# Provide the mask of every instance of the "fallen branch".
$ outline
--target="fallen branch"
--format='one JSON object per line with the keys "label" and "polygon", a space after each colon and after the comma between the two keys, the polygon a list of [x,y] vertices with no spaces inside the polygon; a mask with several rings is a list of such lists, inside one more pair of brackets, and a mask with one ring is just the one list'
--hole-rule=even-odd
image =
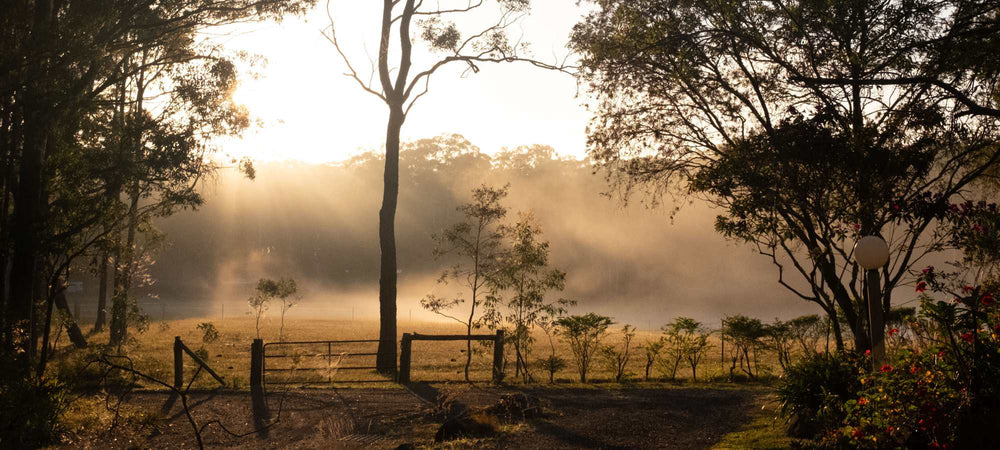
{"label": "fallen branch", "polygon": [[[192,415],[188,401],[188,395],[191,385],[189,384],[183,389],[174,386],[141,372],[134,368],[134,364],[131,358],[123,355],[102,355],[91,362],[105,365],[108,369],[104,375],[105,380],[112,370],[120,370],[133,376],[133,386],[136,379],[140,378],[169,389],[173,395],[180,399],[183,410],[195,436],[199,449],[204,449],[202,434],[210,425],[215,424],[224,432],[235,438],[242,438],[265,430],[279,423],[284,402],[287,392],[287,388],[283,391],[279,401],[279,405],[275,419],[267,424],[244,433],[236,433],[228,429],[219,419],[211,420],[203,424],[199,425]],[[114,409],[116,413],[115,424],[117,424],[118,410],[124,401],[124,395],[120,395]],[[120,359],[126,361],[128,366],[117,363],[111,359]]]}

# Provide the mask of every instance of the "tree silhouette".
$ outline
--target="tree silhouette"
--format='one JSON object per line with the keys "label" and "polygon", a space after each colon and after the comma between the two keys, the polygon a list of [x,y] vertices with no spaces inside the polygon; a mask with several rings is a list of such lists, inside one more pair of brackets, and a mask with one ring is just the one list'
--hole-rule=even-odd
{"label": "tree silhouette", "polygon": [[[190,204],[192,193],[187,189],[163,190],[164,185],[191,186],[191,177],[182,174],[202,160],[200,141],[225,132],[222,122],[202,122],[205,117],[230,111],[200,94],[226,91],[231,84],[211,85],[211,81],[225,78],[225,67],[218,65],[184,83],[172,71],[196,60],[222,62],[218,54],[196,52],[195,34],[211,26],[281,17],[285,13],[301,12],[313,1],[245,0],[197,0],[136,2],[19,0],[4,5],[0,66],[0,142],[3,163],[0,267],[10,267],[9,277],[0,277],[4,284],[3,344],[19,356],[19,368],[29,373],[41,333],[47,329],[52,314],[39,315],[37,311],[49,311],[58,297],[71,262],[93,248],[110,234],[141,224],[143,201],[153,194],[173,205]],[[141,86],[156,73],[165,73],[176,82],[160,93],[176,90],[179,101],[174,108],[160,97],[157,109],[139,107]],[[189,115],[190,122],[158,120],[150,110],[180,114],[174,120]],[[172,208],[162,206],[155,214],[168,214]],[[197,87],[191,83],[204,82],[212,86]],[[128,195],[124,209],[119,195]],[[151,148],[157,152],[138,157]],[[23,331],[27,339],[16,338]]]}
{"label": "tree silhouette", "polygon": [[[348,76],[354,79],[363,90],[384,102],[389,110],[386,132],[382,203],[379,212],[380,271],[379,284],[380,325],[377,367],[381,373],[394,374],[396,370],[396,314],[397,274],[395,220],[399,191],[399,168],[400,132],[408,114],[418,99],[428,92],[431,77],[442,67],[458,63],[473,72],[478,72],[480,63],[523,62],[545,69],[568,70],[565,64],[548,64],[525,56],[526,45],[509,37],[508,33],[529,11],[529,0],[464,1],[427,4],[422,0],[383,0],[377,62],[371,61],[371,72],[366,80],[347,56],[338,39],[335,22],[344,18],[335,15],[327,2],[327,9],[330,25],[323,33],[344,61]],[[495,3],[498,19],[493,24],[470,33],[463,33],[458,26],[448,18],[473,12]],[[431,51],[444,55],[422,70],[413,70],[413,42],[415,34],[411,29],[415,18],[424,18],[415,25],[421,28],[420,37]],[[398,59],[390,63],[390,49],[398,45]],[[373,78],[378,78],[378,87],[373,84]],[[394,39],[393,29],[399,34]]]}
{"label": "tree silhouette", "polygon": [[883,310],[888,312],[894,288],[912,278],[912,265],[947,241],[932,227],[945,208],[1000,165],[994,109],[996,64],[967,58],[982,51],[969,48],[972,36],[985,36],[988,49],[996,45],[996,4],[963,1],[843,2],[831,5],[804,1],[751,3],[736,1],[709,2],[601,0],[597,9],[575,28],[573,43],[583,55],[583,76],[599,100],[589,134],[589,152],[608,172],[609,180],[625,198],[635,189],[648,189],[654,199],[665,194],[698,196],[725,209],[716,226],[725,236],[748,243],[776,265],[780,284],[801,298],[819,305],[831,319],[838,348],[844,348],[838,315],[844,314],[859,351],[868,347],[862,308],[867,302],[864,276],[850,253],[855,238],[866,235],[885,235],[893,251],[889,264],[881,269]]}

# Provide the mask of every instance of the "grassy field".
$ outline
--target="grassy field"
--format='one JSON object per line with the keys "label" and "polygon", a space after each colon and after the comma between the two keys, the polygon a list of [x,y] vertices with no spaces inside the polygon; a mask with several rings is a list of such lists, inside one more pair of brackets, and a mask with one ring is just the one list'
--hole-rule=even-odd
{"label": "grassy field", "polygon": [[[254,320],[248,316],[222,320],[192,319],[152,322],[144,333],[133,333],[126,351],[139,369],[164,381],[172,381],[173,347],[174,337],[178,335],[191,350],[204,349],[208,364],[225,379],[230,387],[246,389],[248,383],[251,341],[256,337]],[[318,379],[330,377],[335,381],[382,379],[371,370],[339,370],[347,366],[374,366],[374,357],[339,358],[341,352],[375,352],[376,344],[335,345],[328,349],[326,345],[279,345],[279,324],[275,317],[262,322],[261,336],[270,355],[287,355],[287,358],[268,358],[268,368],[326,368],[332,366],[334,370],[300,371],[293,375],[297,379]],[[413,345],[411,379],[415,381],[456,381],[464,379],[465,342],[414,341]],[[377,321],[319,320],[291,318],[285,320],[285,341],[353,340],[377,338]],[[645,370],[645,356],[642,345],[661,336],[659,332],[639,331],[633,341],[625,383],[642,382]],[[728,362],[722,363],[719,342],[716,338],[698,368],[698,381],[719,381],[728,378]],[[474,343],[470,376],[473,381],[489,382],[491,375],[492,351]],[[548,374],[536,363],[539,358],[548,356],[550,349],[548,338],[539,331],[529,360],[535,383],[548,383]],[[399,333],[444,334],[465,334],[463,327],[445,323],[417,323],[399,326]],[[557,337],[554,341],[556,354],[568,361],[569,366],[556,374],[556,383],[577,384],[578,376],[568,344]],[[589,381],[603,385],[612,381],[613,373],[599,356],[590,368]],[[767,377],[780,372],[772,355],[762,354],[760,376]],[[654,381],[666,381],[670,368],[659,363],[651,367],[650,376]],[[522,382],[514,377],[513,348],[508,344],[506,379],[510,384]],[[203,323],[211,323],[218,331],[218,340],[204,343],[204,332],[197,327]],[[601,344],[621,346],[622,336],[616,328],[608,333]],[[677,371],[675,382],[690,382],[691,370],[683,361]],[[204,373],[195,382],[194,387],[210,388],[218,384]],[[194,374],[195,364],[185,356],[186,381]],[[88,336],[91,343],[107,342],[105,332]],[[277,382],[282,374],[271,372],[268,379]],[[328,363],[327,352],[333,353],[332,364]],[[75,358],[86,357],[75,351]]]}
{"label": "grassy field", "polygon": [[[695,447],[703,447],[702,438],[716,448],[784,448],[791,444],[783,432],[772,388],[766,383],[728,383],[728,365],[721,365],[718,340],[698,368],[699,382],[690,381],[690,369],[682,364],[676,380],[666,380],[660,366],[652,369],[653,381],[643,381],[645,357],[642,345],[659,337],[658,332],[638,332],[632,344],[633,354],[628,365],[629,376],[623,383],[612,382],[612,372],[598,359],[591,369],[590,383],[581,384],[573,365],[557,373],[556,383],[549,385],[547,373],[536,365],[532,370],[535,381],[527,386],[513,376],[512,352],[507,354],[507,387],[490,387],[492,351],[475,351],[471,374],[478,387],[452,382],[464,379],[465,343],[417,341],[413,344],[412,380],[434,382],[443,392],[457,389],[465,394],[489,393],[487,401],[510,389],[525,391],[541,398],[552,415],[537,424],[520,426],[517,432],[506,432],[481,443],[493,445],[508,439],[508,445],[561,445],[559,440],[551,441],[553,429],[561,439],[581,439],[584,446],[603,442],[592,431],[603,429],[605,415],[615,416],[621,429],[610,434],[621,443],[627,443],[636,426],[656,436],[652,442],[685,438]],[[203,349],[209,365],[225,379],[228,389],[208,397],[198,413],[205,420],[221,417],[241,417],[247,398],[251,343],[256,335],[253,318],[242,317],[223,320],[192,319],[152,322],[146,332],[133,335],[125,351],[139,370],[167,383],[172,380],[173,346],[175,335],[193,350]],[[359,395],[374,420],[389,424],[408,423],[416,428],[399,435],[398,439],[430,438],[437,425],[426,417],[413,420],[414,399],[396,383],[357,383],[349,380],[381,378],[371,370],[298,372],[293,376],[332,376],[339,395]],[[164,429],[163,416],[143,406],[143,402],[160,405],[166,389],[151,382],[139,382],[146,389],[125,416],[133,428],[167,430],[163,438],[132,436],[153,446],[188,442],[190,437],[185,424],[176,411]],[[371,339],[378,335],[376,321],[286,319],[286,341],[344,340]],[[102,438],[94,430],[106,429],[113,420],[100,395],[78,399],[65,417],[79,442],[99,442]],[[311,436],[313,426],[330,420],[323,411],[344,406],[332,404],[289,420],[306,428],[285,424],[274,443]],[[268,354],[295,356],[297,367],[326,367],[327,346],[281,346],[268,345]],[[88,358],[107,349],[94,345],[87,351],[69,351],[63,338],[51,373],[73,378]],[[414,323],[401,326],[399,332],[428,334],[463,334],[462,327],[439,323]],[[330,398],[320,390],[269,388],[269,396],[299,395],[305,403]],[[278,343],[278,321],[273,319],[264,323],[260,334],[265,343]],[[539,333],[530,362],[548,354],[550,347],[545,334]],[[331,349],[329,353],[375,351],[375,344],[354,344]],[[213,342],[203,343],[204,331],[197,326],[210,321],[220,336]],[[192,385],[196,389],[212,389],[219,385],[203,372]],[[571,362],[573,357],[566,343],[556,339],[556,353]],[[604,345],[620,345],[622,336],[616,329],[603,340]],[[268,359],[268,367],[287,367],[293,358]],[[185,382],[195,374],[195,363],[185,356]],[[372,405],[382,405],[380,394],[400,404],[383,411]],[[339,365],[375,365],[373,356]],[[92,344],[107,342],[107,332],[88,336]],[[777,370],[762,363],[761,377]],[[276,374],[268,373],[269,382],[281,379]],[[772,356],[764,356],[766,363],[774,363]],[[234,445],[243,446],[246,441],[233,441]],[[326,382],[315,387],[331,386]]]}

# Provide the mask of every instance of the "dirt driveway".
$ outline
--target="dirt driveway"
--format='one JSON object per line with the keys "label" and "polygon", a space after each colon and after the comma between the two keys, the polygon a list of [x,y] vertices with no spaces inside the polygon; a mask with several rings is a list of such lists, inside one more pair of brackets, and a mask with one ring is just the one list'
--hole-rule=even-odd
{"label": "dirt driveway", "polygon": [[[545,416],[518,424],[497,424],[498,432],[490,436],[452,441],[448,447],[491,448],[678,448],[691,449],[712,447],[726,434],[737,430],[750,420],[749,412],[766,392],[760,389],[704,388],[606,388],[550,387],[519,389],[447,384],[416,384],[410,388],[300,389],[268,393],[270,416],[277,421],[263,432],[256,433],[248,392],[208,392],[193,394],[189,400],[194,420],[204,429],[202,433],[206,447],[277,448],[395,448],[405,443],[420,447],[434,445],[434,437],[445,416],[442,410],[458,405],[471,411],[479,411],[493,404],[504,394],[519,392],[538,397]],[[197,446],[190,424],[178,402],[160,419],[131,425],[101,439],[77,441],[70,448],[189,448]],[[134,395],[129,404],[152,410],[160,408],[169,396],[164,392],[141,392]]]}

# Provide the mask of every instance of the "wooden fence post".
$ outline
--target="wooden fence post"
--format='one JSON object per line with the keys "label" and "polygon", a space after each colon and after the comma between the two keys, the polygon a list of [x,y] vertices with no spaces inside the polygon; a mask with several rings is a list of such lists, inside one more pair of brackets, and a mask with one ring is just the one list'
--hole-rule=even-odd
{"label": "wooden fence post", "polygon": [[409,333],[403,333],[401,341],[401,347],[398,377],[398,382],[401,384],[410,383],[410,375],[412,340],[412,335]]}
{"label": "wooden fence post", "polygon": [[180,336],[175,336],[173,351],[174,353],[174,386],[179,392],[183,387],[183,355],[182,351],[183,345]]}
{"label": "wooden fence post", "polygon": [[497,330],[494,346],[493,369],[493,379],[494,383],[499,384],[503,381],[503,364],[504,330]]}
{"label": "wooden fence post", "polygon": [[265,392],[263,382],[264,354],[263,341],[260,339],[254,339],[251,346],[250,381],[252,409],[255,425],[258,429],[258,434],[262,436],[267,436],[267,426],[270,422],[270,414],[266,403]]}
{"label": "wooden fence post", "polygon": [[258,392],[263,395],[263,343],[261,339],[254,339],[252,342],[251,351],[250,374],[250,382],[251,392],[255,397]]}

